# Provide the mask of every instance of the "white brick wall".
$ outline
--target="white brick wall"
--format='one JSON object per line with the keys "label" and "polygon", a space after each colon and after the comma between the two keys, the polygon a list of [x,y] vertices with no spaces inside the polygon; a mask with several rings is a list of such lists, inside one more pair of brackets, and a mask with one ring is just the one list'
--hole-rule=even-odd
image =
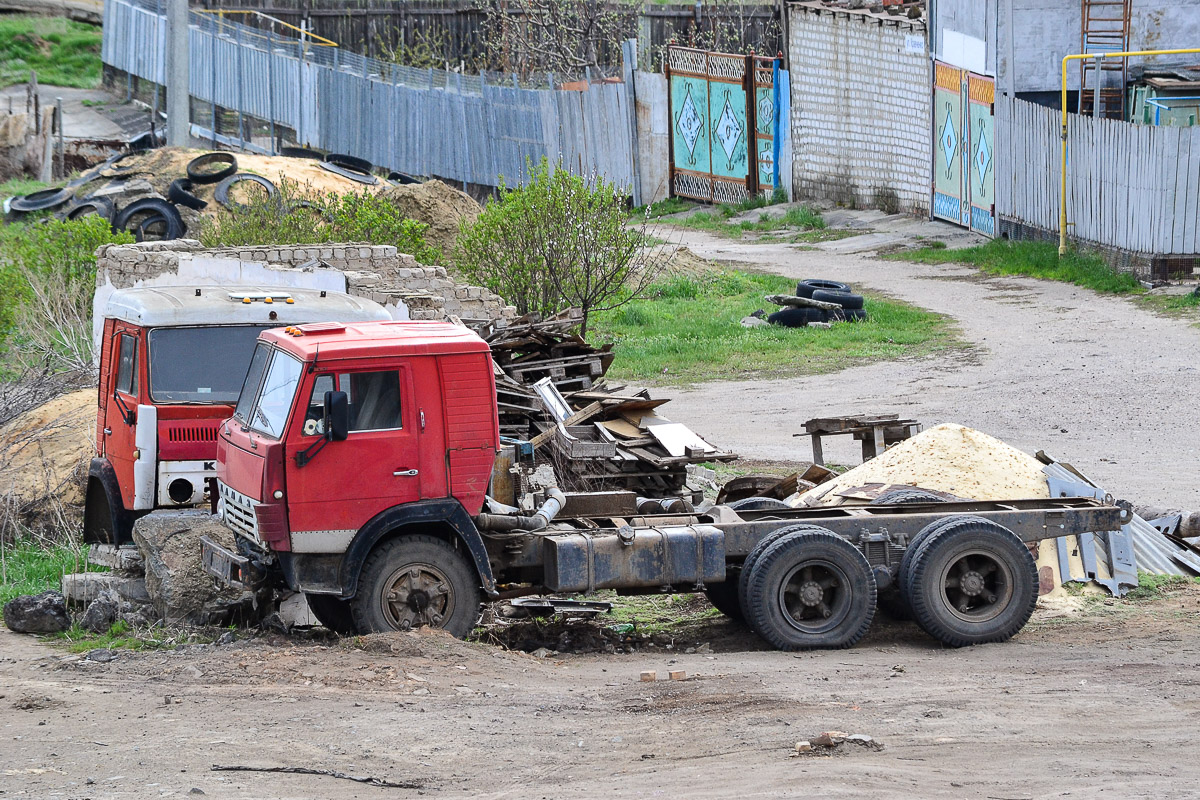
{"label": "white brick wall", "polygon": [[932,139],[930,132],[931,92],[928,54],[906,52],[906,37],[925,36],[924,24],[902,18],[881,19],[861,12],[817,8],[807,5],[789,5],[791,96],[792,177],[794,198],[829,201],[857,207],[881,207],[916,213],[928,213],[930,202]]}

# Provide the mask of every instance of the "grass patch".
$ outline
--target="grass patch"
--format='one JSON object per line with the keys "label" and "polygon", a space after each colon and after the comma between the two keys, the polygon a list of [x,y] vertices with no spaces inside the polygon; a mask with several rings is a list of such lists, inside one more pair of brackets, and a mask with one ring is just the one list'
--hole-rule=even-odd
{"label": "grass patch", "polygon": [[1021,241],[1017,242],[995,239],[983,245],[957,249],[933,246],[884,256],[889,259],[931,264],[960,263],[972,265],[986,273],[994,275],[1021,275],[1070,283],[1104,293],[1123,294],[1139,294],[1145,291],[1136,277],[1130,273],[1116,272],[1097,256],[1071,251],[1060,257],[1055,244],[1047,242]]}
{"label": "grass patch", "polygon": [[646,218],[656,218],[679,213],[696,207],[695,203],[679,197],[670,197],[660,201],[642,206],[635,207],[631,212],[631,216],[637,219]]}
{"label": "grass patch", "polygon": [[1152,311],[1169,316],[1197,319],[1200,311],[1200,295],[1194,292],[1181,295],[1145,294],[1138,297],[1136,302]]}
{"label": "grass patch", "polygon": [[738,205],[724,205],[716,207],[710,211],[700,211],[687,216],[661,220],[667,224],[707,232],[724,237],[737,239],[748,233],[761,235],[760,241],[784,241],[796,243],[807,243],[833,240],[855,235],[855,232],[827,228],[822,215],[815,209],[805,206],[790,207],[783,214],[773,215],[765,212],[760,214],[757,219],[733,220],[734,215],[769,204],[761,198],[755,196]]}
{"label": "grass patch", "polygon": [[20,595],[39,594],[48,590],[60,591],[62,575],[83,571],[104,571],[99,567],[87,567],[87,551],[84,546],[67,543],[50,545],[31,540],[23,540],[13,544],[3,544],[0,553],[0,605]]}
{"label": "grass patch", "polygon": [[31,70],[36,71],[40,85],[80,88],[93,88],[99,85],[101,74],[100,48],[102,35],[100,27],[61,18],[18,15],[0,16],[0,88],[27,81]]}
{"label": "grass patch", "polygon": [[1149,600],[1158,598],[1172,589],[1191,583],[1200,583],[1200,578],[1192,578],[1175,575],[1159,575],[1146,572],[1138,572],[1138,586],[1127,593],[1123,599],[1128,600]]}
{"label": "grass patch", "polygon": [[42,189],[48,188],[49,184],[37,180],[20,177],[16,177],[0,183],[0,200],[10,197],[29,194]]}
{"label": "grass patch", "polygon": [[654,283],[645,297],[614,310],[596,315],[591,338],[596,342],[613,341],[618,355],[609,374],[614,378],[676,384],[718,379],[737,379],[766,374],[774,376],[817,374],[879,360],[926,355],[936,351],[963,346],[944,317],[900,302],[873,296],[866,297],[867,322],[835,324],[831,329],[766,327],[744,328],[738,322],[756,309],[779,310],[762,299],[767,294],[794,292],[795,282],[784,277],[730,270],[697,276],[673,275]]}
{"label": "grass patch", "polygon": [[715,618],[723,618],[722,613],[710,605],[702,594],[679,594],[620,596],[614,593],[611,597],[603,598],[613,603],[612,612],[597,619],[607,626],[631,626],[632,631],[645,635],[659,634],[681,636],[686,636],[689,628],[694,628],[697,623],[705,623]]}

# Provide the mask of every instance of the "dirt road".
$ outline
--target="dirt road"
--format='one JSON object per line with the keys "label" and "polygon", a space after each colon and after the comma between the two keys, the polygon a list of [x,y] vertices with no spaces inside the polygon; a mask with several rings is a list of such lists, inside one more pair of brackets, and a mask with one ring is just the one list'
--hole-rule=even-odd
{"label": "dirt road", "polygon": [[[1188,753],[1200,713],[1195,664],[1200,654],[1200,587],[1188,585],[1152,602],[1097,604],[1075,619],[1039,612],[1029,627],[1010,643],[957,650],[940,649],[910,624],[878,624],[866,641],[852,650],[793,654],[765,651],[753,637],[721,618],[692,633],[712,646],[712,654],[650,649],[627,655],[568,655],[544,660],[422,633],[367,638],[363,650],[342,644],[257,639],[164,652],[122,653],[111,663],[92,663],[19,635],[0,630],[0,793],[6,797],[139,798],[204,794],[222,798],[540,798],[651,797],[680,798],[876,796],[938,798],[1195,797],[1200,767]],[[418,785],[420,789],[380,788],[327,776],[211,771],[212,764],[318,768]],[[828,730],[867,734],[885,745],[880,752],[845,743],[834,755],[792,756],[796,742]],[[643,669],[686,669],[685,681],[639,682]]]}
{"label": "dirt road", "polygon": [[[1140,503],[1188,509],[1200,508],[1200,487],[1194,466],[1200,458],[1200,427],[1193,423],[1200,386],[1200,330],[1184,321],[1157,316],[1126,299],[1103,295],[1068,284],[1024,278],[989,278],[968,267],[919,265],[862,255],[800,250],[791,245],[740,243],[686,230],[680,242],[706,258],[742,263],[794,278],[825,277],[884,293],[955,318],[972,352],[917,361],[881,363],[813,377],[711,383],[671,392],[670,416],[718,443],[756,460],[803,460],[812,457],[807,440],[791,438],[807,418],[848,413],[896,412],[932,425],[949,420],[982,430],[1028,452],[1042,450],[1074,464],[1113,494]],[[827,445],[826,456],[842,463],[859,463],[855,444],[843,436]]]}

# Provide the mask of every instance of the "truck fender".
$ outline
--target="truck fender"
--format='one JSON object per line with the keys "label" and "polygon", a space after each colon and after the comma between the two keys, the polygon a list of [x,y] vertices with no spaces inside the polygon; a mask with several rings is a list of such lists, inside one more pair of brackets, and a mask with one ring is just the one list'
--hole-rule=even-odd
{"label": "truck fender", "polygon": [[497,596],[495,581],[484,542],[468,513],[458,501],[452,498],[411,502],[388,509],[375,516],[362,527],[351,542],[342,559],[340,581],[343,598],[351,598],[356,594],[358,580],[365,560],[377,543],[390,536],[411,527],[415,533],[433,526],[449,529],[466,549],[479,575],[483,590],[491,597]]}

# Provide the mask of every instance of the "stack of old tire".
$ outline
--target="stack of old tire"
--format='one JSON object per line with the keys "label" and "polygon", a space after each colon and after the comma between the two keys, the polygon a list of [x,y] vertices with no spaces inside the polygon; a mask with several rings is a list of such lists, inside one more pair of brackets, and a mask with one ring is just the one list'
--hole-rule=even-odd
{"label": "stack of old tire", "polygon": [[[263,194],[269,201],[278,197],[277,187],[272,181],[260,175],[238,171],[238,160],[232,153],[216,151],[194,158],[186,165],[186,176],[173,180],[163,196],[146,185],[135,191],[128,183],[139,171],[133,166],[120,163],[146,150],[132,150],[112,157],[59,187],[10,198],[4,201],[4,213],[10,220],[41,212],[53,212],[53,217],[60,220],[77,219],[87,216],[102,216],[116,230],[130,231],[138,242],[181,238],[189,229],[185,217],[195,223],[200,219],[196,213],[208,207],[210,202],[198,196],[201,190],[216,203],[236,214],[248,207],[231,196],[231,189],[240,184],[243,191],[250,188]],[[370,162],[344,154],[327,154],[305,148],[281,148],[280,156],[317,160],[322,169],[364,185],[376,185],[381,181],[373,173],[375,167]],[[416,178],[392,172],[386,180],[393,185],[416,182]],[[106,186],[92,192],[92,183],[107,180]],[[312,206],[308,201],[299,201],[298,205]],[[317,213],[324,216],[324,209],[317,208]]]}
{"label": "stack of old tire", "polygon": [[788,306],[768,316],[767,321],[772,324],[788,327],[804,327],[812,323],[858,322],[867,320],[863,296],[855,293],[849,284],[837,281],[824,279],[804,279],[797,284],[796,297],[827,303],[834,303],[840,307],[836,310],[828,310],[820,308]]}

